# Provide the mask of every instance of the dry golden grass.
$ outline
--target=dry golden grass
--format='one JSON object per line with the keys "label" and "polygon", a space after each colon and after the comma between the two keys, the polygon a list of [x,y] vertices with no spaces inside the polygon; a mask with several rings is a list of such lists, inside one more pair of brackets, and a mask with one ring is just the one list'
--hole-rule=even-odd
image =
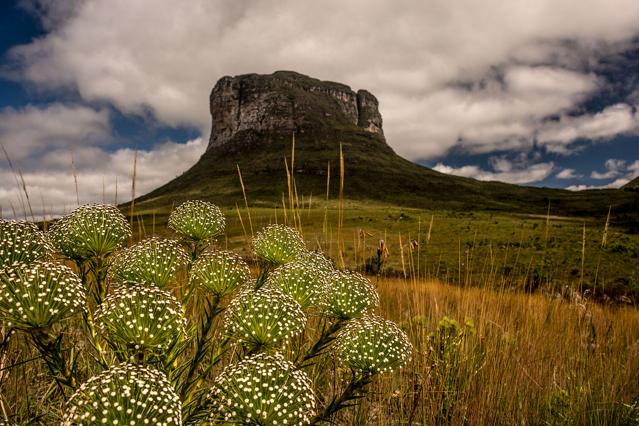
{"label": "dry golden grass", "polygon": [[[415,347],[414,358],[401,372],[381,379],[375,386],[371,397],[359,408],[342,420],[351,424],[383,425],[414,424],[636,424],[638,416],[639,380],[639,313],[636,309],[607,307],[585,301],[579,303],[543,296],[475,288],[460,288],[434,282],[381,279],[378,284],[381,300],[381,315],[399,322],[408,333]],[[445,316],[456,320],[462,330],[466,321],[472,321],[469,331],[451,351],[459,353],[458,363],[450,366],[430,362],[438,348],[429,336],[436,331],[440,320]]]}

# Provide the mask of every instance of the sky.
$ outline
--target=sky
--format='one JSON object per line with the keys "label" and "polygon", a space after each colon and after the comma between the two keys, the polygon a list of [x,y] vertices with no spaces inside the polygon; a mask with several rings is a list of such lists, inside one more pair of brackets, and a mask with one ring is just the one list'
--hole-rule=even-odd
{"label": "sky", "polygon": [[635,0],[395,0],[344,0],[307,2],[296,0],[19,0],[0,2],[0,199],[3,217],[12,217],[33,211],[34,216],[59,215],[85,202],[122,202],[131,198],[132,167],[136,156],[136,194],[141,195],[174,178],[194,164],[205,150],[210,130],[208,99],[211,88],[221,76],[289,70],[371,91],[379,100],[387,141],[398,154],[443,173],[518,184],[578,190],[621,186],[639,174],[639,2]]}

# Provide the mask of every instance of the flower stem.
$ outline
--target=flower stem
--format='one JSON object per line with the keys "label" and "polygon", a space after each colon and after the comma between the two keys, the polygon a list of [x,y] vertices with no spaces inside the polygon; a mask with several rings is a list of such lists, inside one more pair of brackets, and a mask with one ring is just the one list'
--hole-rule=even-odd
{"label": "flower stem", "polygon": [[46,329],[38,328],[30,330],[30,334],[34,344],[44,359],[51,374],[55,380],[63,396],[66,400],[66,395],[63,386],[73,389],[77,388],[77,379],[75,378],[73,353],[67,361],[62,350],[62,334],[54,338],[49,333]]}
{"label": "flower stem", "polygon": [[352,371],[352,375],[347,386],[341,394],[335,395],[329,404],[325,407],[323,411],[313,418],[310,425],[315,425],[328,420],[337,412],[345,408],[355,405],[355,401],[366,396],[366,388],[371,383],[374,376],[369,373],[358,374]]}

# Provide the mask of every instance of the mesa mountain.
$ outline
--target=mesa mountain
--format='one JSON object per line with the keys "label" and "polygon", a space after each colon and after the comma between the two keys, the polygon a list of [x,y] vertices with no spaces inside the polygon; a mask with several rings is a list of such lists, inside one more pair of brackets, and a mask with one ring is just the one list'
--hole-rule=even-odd
{"label": "mesa mountain", "polygon": [[180,176],[136,201],[139,209],[168,207],[188,199],[206,199],[222,205],[233,205],[244,200],[237,172],[240,168],[249,201],[253,205],[273,205],[281,203],[282,194],[288,194],[285,161],[290,168],[293,136],[295,140],[294,175],[298,194],[324,200],[327,192],[327,179],[330,172],[329,197],[334,199],[339,195],[340,145],[344,160],[344,198],[416,207],[461,210],[500,210],[513,212],[545,214],[550,203],[552,214],[598,216],[605,215],[611,205],[618,218],[638,211],[638,195],[631,186],[625,190],[605,190],[574,192],[556,189],[525,187],[497,182],[486,182],[443,174],[411,162],[397,155],[386,142],[376,97],[365,90],[353,91],[348,85],[318,80],[292,71],[279,71],[269,75],[249,74],[222,78],[216,83],[210,95],[212,129],[207,149],[198,162]]}

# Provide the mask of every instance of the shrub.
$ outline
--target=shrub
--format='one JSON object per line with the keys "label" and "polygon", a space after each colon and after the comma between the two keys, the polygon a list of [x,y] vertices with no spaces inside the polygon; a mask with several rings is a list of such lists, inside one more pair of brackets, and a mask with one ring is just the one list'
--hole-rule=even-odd
{"label": "shrub", "polygon": [[15,263],[29,263],[39,260],[48,258],[53,253],[53,248],[44,234],[38,228],[35,224],[25,221],[12,221],[0,219],[0,269]]}
{"label": "shrub", "polygon": [[126,425],[134,424],[177,425],[182,425],[180,400],[164,373],[139,365],[121,364],[92,377],[79,388],[69,399],[62,423],[63,426],[89,424]]}
{"label": "shrub", "polygon": [[120,251],[115,255],[109,270],[109,275],[113,281],[120,282],[128,281],[153,284],[161,288],[166,287],[175,277],[179,270],[188,264],[188,255],[176,241],[154,237],[150,237],[132,246]]}
{"label": "shrub", "polygon": [[38,261],[29,265],[19,264],[6,268],[0,272],[0,318],[11,326],[23,329],[30,329],[47,328],[70,316],[82,311],[86,300],[86,294],[82,283],[78,276],[69,268],[63,265]]}
{"label": "shrub", "polygon": [[294,364],[285,360],[281,354],[259,354],[244,359],[238,363],[229,365],[215,381],[209,395],[212,409],[211,420],[228,424],[293,425],[308,425],[315,414],[316,404],[311,381],[304,372],[296,368]]}

